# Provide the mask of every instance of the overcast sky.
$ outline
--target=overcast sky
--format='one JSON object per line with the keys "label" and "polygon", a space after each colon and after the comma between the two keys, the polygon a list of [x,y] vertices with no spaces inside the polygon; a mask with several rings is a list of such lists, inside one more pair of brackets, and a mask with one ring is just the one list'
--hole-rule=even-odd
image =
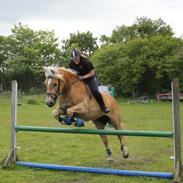
{"label": "overcast sky", "polygon": [[145,16],[154,20],[160,18],[162,18],[166,23],[172,27],[174,32],[175,32],[176,36],[183,36],[183,0],[29,0],[0,0],[0,35],[7,35],[11,34],[11,29],[16,23],[21,22],[27,25],[31,28],[35,30],[54,30],[55,34],[60,40],[65,39],[69,36],[69,33],[80,31],[80,32],[91,31],[96,38],[103,34],[107,35],[111,35],[112,31],[116,26],[127,25],[131,25],[136,21],[136,17],[140,17]]}

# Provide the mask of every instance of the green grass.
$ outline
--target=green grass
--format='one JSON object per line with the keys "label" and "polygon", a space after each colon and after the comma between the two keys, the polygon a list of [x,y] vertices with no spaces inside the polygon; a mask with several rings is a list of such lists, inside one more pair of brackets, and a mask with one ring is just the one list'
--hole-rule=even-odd
{"label": "green grass", "polygon": [[[138,137],[127,137],[127,144],[130,152],[130,156],[127,160],[122,158],[118,139],[114,136],[109,136],[109,142],[115,161],[111,163],[105,162],[105,150],[101,141],[97,135],[62,134],[52,133],[19,132],[17,136],[17,146],[22,148],[17,152],[22,161],[26,161],[44,163],[98,167],[134,170],[173,172],[173,161],[169,159],[173,154],[173,143],[171,139],[162,138]],[[153,183],[168,183],[173,181],[164,179],[141,177],[131,177],[108,175],[103,175],[95,174],[45,170],[25,168],[25,167],[12,166],[11,168],[4,170],[0,170],[0,182],[5,183],[62,183],[87,183],[94,182],[116,183],[120,182],[129,183],[140,183],[144,182]],[[118,99],[121,109],[122,117],[125,128],[129,130],[143,130],[172,131],[171,102],[160,102],[152,101],[146,104],[131,103],[129,104],[126,100]],[[30,98],[29,96],[24,96],[21,99],[22,106],[18,106],[18,125],[25,125],[46,126],[61,127],[59,123],[52,117],[51,113],[52,109],[47,107],[44,103],[44,96],[31,96],[31,97],[36,99],[37,103],[33,105],[27,103]],[[0,96],[0,160],[4,158],[7,154],[9,152],[10,142],[11,98],[10,96]],[[91,122],[86,122],[86,128],[95,128]],[[181,112],[183,112],[182,105],[181,103]]]}

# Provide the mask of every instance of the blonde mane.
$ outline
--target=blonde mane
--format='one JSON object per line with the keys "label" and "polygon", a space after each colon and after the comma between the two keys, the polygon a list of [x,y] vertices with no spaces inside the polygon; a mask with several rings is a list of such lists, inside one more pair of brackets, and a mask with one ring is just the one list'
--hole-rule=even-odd
{"label": "blonde mane", "polygon": [[63,77],[64,76],[60,73],[63,72],[70,73],[71,75],[76,76],[77,76],[77,72],[71,69],[67,69],[64,67],[60,67],[53,65],[51,66],[43,67],[45,73],[45,77],[47,77],[58,78],[58,79]]}
{"label": "blonde mane", "polygon": [[43,67],[45,73],[45,77],[54,77],[55,74],[58,73],[58,67],[54,66],[46,66],[48,67]]}
{"label": "blonde mane", "polygon": [[72,69],[68,68],[60,67],[61,69],[69,72],[72,74],[77,75],[78,72]]}

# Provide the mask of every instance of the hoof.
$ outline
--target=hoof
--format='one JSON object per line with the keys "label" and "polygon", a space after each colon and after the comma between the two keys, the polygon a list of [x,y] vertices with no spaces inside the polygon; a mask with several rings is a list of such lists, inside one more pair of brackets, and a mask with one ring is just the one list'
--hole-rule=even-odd
{"label": "hoof", "polygon": [[106,162],[113,162],[114,160],[111,156],[109,158],[108,156],[106,160],[108,161]]}
{"label": "hoof", "polygon": [[123,157],[126,159],[129,157],[128,148],[125,146],[124,145],[122,152]]}

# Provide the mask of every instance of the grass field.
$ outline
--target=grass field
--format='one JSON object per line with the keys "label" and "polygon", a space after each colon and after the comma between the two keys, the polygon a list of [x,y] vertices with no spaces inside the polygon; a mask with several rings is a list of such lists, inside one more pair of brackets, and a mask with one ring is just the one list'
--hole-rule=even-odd
{"label": "grass field", "polygon": [[[127,160],[122,158],[118,139],[114,136],[109,136],[109,142],[115,161],[111,163],[105,162],[105,150],[101,141],[97,135],[62,134],[48,133],[20,132],[17,136],[17,145],[21,148],[18,152],[18,154],[23,161],[57,164],[72,165],[95,167],[103,167],[120,169],[152,171],[173,172],[173,162],[170,158],[173,154],[173,143],[171,139],[164,138],[136,137],[127,137],[127,144],[130,152],[130,156]],[[153,183],[168,183],[172,180],[154,178],[140,177],[125,177],[110,175],[103,175],[95,174],[45,170],[25,168],[23,167],[13,166],[9,169],[3,170],[0,169],[0,183],[63,183],[88,183],[92,182],[96,183],[100,182],[109,183],[116,183],[120,182],[127,183],[140,183],[144,182]],[[151,101],[145,104],[140,104],[134,102],[130,103],[123,99],[118,99],[121,110],[122,117],[125,128],[131,130],[143,130],[172,131],[171,102],[161,102]],[[51,109],[44,104],[44,96],[33,96],[39,103],[35,105],[28,104],[27,102],[30,96],[23,96],[21,100],[22,105],[18,107],[18,125],[28,125],[45,126],[60,127],[60,125],[51,115]],[[6,95],[7,96],[0,96],[0,160],[4,158],[9,151],[10,143],[10,121],[11,111],[10,96]],[[86,122],[86,128],[94,128],[94,125],[90,122]],[[183,111],[183,104],[181,104],[181,114]]]}

